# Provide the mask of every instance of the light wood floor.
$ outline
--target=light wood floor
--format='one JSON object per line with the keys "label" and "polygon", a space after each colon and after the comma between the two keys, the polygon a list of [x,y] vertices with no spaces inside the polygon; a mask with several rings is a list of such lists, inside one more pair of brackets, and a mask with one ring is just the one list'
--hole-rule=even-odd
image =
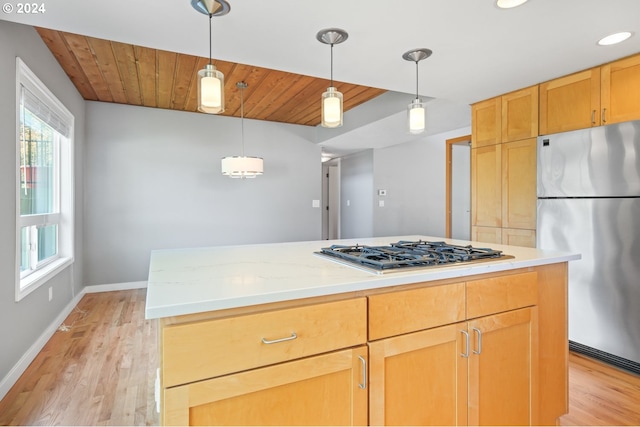
{"label": "light wood floor", "polygon": [[144,320],[146,289],[124,291],[86,294],[63,324],[70,327],[68,331],[57,331],[14,386],[0,403],[0,425],[158,425],[158,420],[154,406],[154,384],[157,365],[156,322]]}
{"label": "light wood floor", "polygon": [[[144,320],[145,289],[136,290],[90,294],[85,295],[74,312],[65,321],[69,331],[57,331],[45,347],[0,404],[0,425],[158,425],[154,401],[154,381],[157,362],[156,335],[156,322]],[[570,413],[560,418],[560,425],[640,425],[640,378],[572,353],[570,357]]]}

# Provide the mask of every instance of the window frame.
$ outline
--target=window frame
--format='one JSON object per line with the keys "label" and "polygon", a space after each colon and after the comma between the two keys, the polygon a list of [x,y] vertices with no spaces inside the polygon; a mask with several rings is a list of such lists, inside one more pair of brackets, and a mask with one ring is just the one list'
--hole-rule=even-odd
{"label": "window frame", "polygon": [[[16,185],[16,219],[15,300],[19,301],[46,283],[74,261],[74,205],[74,129],[75,119],[73,115],[18,56],[16,62]],[[66,137],[56,130],[55,135],[57,145],[54,156],[60,173],[56,177],[54,194],[56,207],[52,213],[28,215],[21,216],[21,168],[21,152],[20,143],[22,86],[27,90],[69,127],[69,136]],[[21,272],[22,240],[21,229],[26,226],[44,226],[57,224],[57,254],[36,263],[35,268],[26,273]]]}

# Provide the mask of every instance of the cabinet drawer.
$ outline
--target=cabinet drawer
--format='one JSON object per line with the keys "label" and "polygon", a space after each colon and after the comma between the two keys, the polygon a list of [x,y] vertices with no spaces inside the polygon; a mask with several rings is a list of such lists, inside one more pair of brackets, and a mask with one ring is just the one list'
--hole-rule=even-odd
{"label": "cabinet drawer", "polygon": [[348,300],[235,317],[165,327],[162,331],[162,344],[161,364],[163,372],[163,387],[169,387],[249,369],[361,344],[366,343],[366,297]]}
{"label": "cabinet drawer", "polygon": [[537,272],[528,272],[485,279],[470,281],[467,282],[466,296],[467,296],[467,318],[471,319],[487,315],[529,306],[537,305]]}
{"label": "cabinet drawer", "polygon": [[369,298],[369,339],[373,340],[457,322],[464,320],[465,290],[464,283],[456,283],[447,285],[428,287],[371,296]]}

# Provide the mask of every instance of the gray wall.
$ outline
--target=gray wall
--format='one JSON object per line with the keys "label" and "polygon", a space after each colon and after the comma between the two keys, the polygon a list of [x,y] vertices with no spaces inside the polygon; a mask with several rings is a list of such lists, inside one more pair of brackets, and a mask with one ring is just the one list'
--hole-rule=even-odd
{"label": "gray wall", "polygon": [[374,189],[373,150],[367,150],[341,158],[341,210],[341,238],[371,237],[373,233],[373,211]]}
{"label": "gray wall", "polygon": [[[83,260],[83,150],[85,135],[84,101],[33,28],[0,20],[0,109],[0,205],[0,340],[2,347],[0,354],[0,381],[14,366],[82,288]],[[28,66],[75,116],[75,222],[75,262],[46,284],[19,301],[15,303],[16,225],[16,95],[15,59],[19,55]],[[53,287],[53,300],[48,302],[48,287]]]}
{"label": "gray wall", "polygon": [[[460,129],[431,136],[415,141],[375,150],[373,162],[375,195],[373,205],[373,236],[420,234],[434,236],[444,236],[445,232],[446,174],[446,140],[465,135],[470,133],[470,127]],[[376,196],[379,189],[387,190],[387,196]],[[384,207],[379,207],[379,200],[384,200]]]}
{"label": "gray wall", "polygon": [[220,159],[224,156],[241,154],[241,119],[225,117],[94,102],[87,102],[86,192],[85,271],[85,285],[92,285],[147,280],[150,251],[154,249],[310,240],[321,239],[321,208],[312,208],[312,199],[321,200],[321,148],[310,142],[314,136],[314,128],[261,121],[248,120],[244,122],[246,154],[264,157],[264,175],[250,180],[231,179],[220,174]]}

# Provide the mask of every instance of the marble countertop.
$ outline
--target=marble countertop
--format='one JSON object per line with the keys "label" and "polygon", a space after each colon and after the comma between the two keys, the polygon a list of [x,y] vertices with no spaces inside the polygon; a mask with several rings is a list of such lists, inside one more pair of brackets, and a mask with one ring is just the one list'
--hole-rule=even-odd
{"label": "marble countertop", "polygon": [[[210,247],[153,251],[151,255],[146,304],[146,319],[152,319],[283,301],[365,290],[392,286],[496,272],[581,259],[579,254],[493,244],[486,244],[427,236],[391,236],[386,237],[247,245]],[[514,258],[450,266],[395,271],[378,274],[342,264],[314,254],[322,248],[338,244],[384,245],[401,240],[417,240],[440,241],[461,245],[471,244],[477,247],[490,247]]]}

